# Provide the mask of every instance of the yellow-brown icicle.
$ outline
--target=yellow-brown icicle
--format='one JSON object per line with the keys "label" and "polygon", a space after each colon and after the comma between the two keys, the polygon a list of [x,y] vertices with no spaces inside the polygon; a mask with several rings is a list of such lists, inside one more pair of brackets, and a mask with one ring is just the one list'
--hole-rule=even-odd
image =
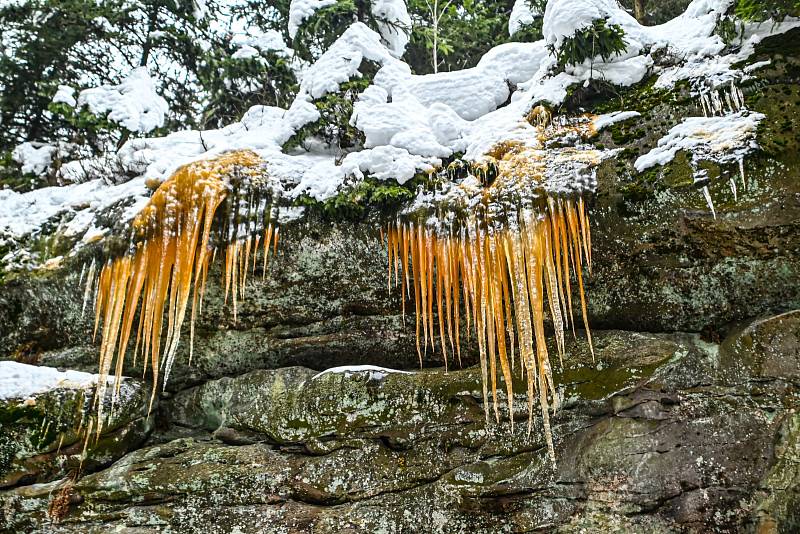
{"label": "yellow-brown icicle", "polygon": [[[98,409],[96,431],[99,437],[102,425],[103,400],[107,390],[107,379],[113,364],[116,378],[112,399],[118,396],[124,358],[133,332],[133,325],[138,309],[139,315],[133,356],[142,353],[145,373],[149,363],[154,383],[151,404],[154,398],[163,359],[164,378],[166,382],[175,357],[189,302],[191,297],[190,338],[194,338],[194,320],[202,304],[210,262],[215,253],[209,245],[214,215],[228,194],[228,186],[225,179],[234,168],[254,172],[262,162],[254,152],[238,151],[187,165],[179,169],[157,189],[147,205],[136,217],[133,223],[134,232],[140,239],[131,254],[108,261],[103,267],[99,276],[95,309],[95,335],[102,324],[102,333],[96,401]],[[252,239],[247,237],[226,246],[224,275],[226,293],[231,290],[235,315],[238,298],[242,297],[252,247]],[[270,225],[264,240],[266,250],[275,233]]]}
{"label": "yellow-brown icicle", "polygon": [[[463,288],[465,320],[468,329],[474,324],[482,371],[484,404],[487,421],[490,415],[489,392],[497,399],[498,375],[502,374],[505,385],[509,414],[513,414],[512,370],[518,357],[527,380],[529,424],[531,430],[534,399],[537,392],[543,419],[544,431],[551,459],[554,453],[548,410],[557,401],[545,336],[544,319],[546,306],[553,324],[559,357],[563,357],[565,329],[575,327],[572,315],[571,274],[577,281],[584,324],[591,348],[582,278],[582,266],[591,262],[588,221],[583,200],[549,199],[543,211],[529,211],[502,227],[487,227],[474,220],[458,233],[441,235],[421,225],[402,223],[390,224],[387,233],[390,280],[402,290],[404,311],[409,287],[413,287],[416,313],[417,348],[421,360],[423,351],[437,346],[436,335],[446,360],[454,353],[460,360],[459,337],[460,312],[459,287]],[[434,300],[439,326],[436,330],[432,315]],[[494,402],[495,419],[499,420],[498,404]]]}

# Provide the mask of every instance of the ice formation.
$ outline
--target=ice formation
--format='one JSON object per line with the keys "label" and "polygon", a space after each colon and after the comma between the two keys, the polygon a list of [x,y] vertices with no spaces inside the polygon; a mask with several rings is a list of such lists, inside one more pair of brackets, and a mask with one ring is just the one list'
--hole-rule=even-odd
{"label": "ice formation", "polygon": [[[117,259],[110,259],[102,268],[96,283],[94,335],[102,324],[97,405],[98,417],[97,434],[101,431],[103,400],[106,393],[108,376],[114,363],[116,380],[112,398],[117,398],[124,360],[132,337],[134,320],[138,316],[133,357],[137,357],[141,350],[145,371],[149,362],[154,384],[150,405],[154,399],[162,360],[164,371],[163,385],[167,381],[173,364],[188,306],[191,298],[190,338],[194,336],[194,317],[202,308],[209,265],[217,250],[210,244],[215,214],[231,189],[231,183],[224,179],[236,174],[240,182],[239,187],[251,186],[251,180],[258,180],[261,159],[250,151],[237,151],[182,167],[160,186],[143,210],[134,218],[131,250]],[[259,238],[253,239],[250,225],[265,227],[263,260],[266,265],[271,243],[277,248],[278,232],[272,228],[270,204],[256,200],[250,204],[248,217],[238,213],[238,204],[231,206],[223,232],[225,244],[225,302],[231,294],[235,316],[237,299],[243,295],[251,259],[254,266],[259,248]],[[95,280],[89,275],[85,294],[89,294]],[[167,317],[166,336],[162,342],[165,311]],[[238,234],[243,223],[248,231]]]}
{"label": "ice formation", "polygon": [[[744,182],[744,157],[758,148],[756,137],[759,123],[765,118],[764,114],[748,111],[744,106],[744,96],[735,84],[731,81],[730,85],[716,91],[699,93],[704,117],[686,117],[682,122],[670,129],[668,133],[658,141],[656,148],[638,158],[634,163],[636,170],[641,172],[655,165],[665,165],[671,161],[681,149],[689,154],[695,182],[702,184],[702,193],[715,219],[716,214],[707,184],[707,171],[701,167],[701,162],[711,162],[722,165],[737,163],[742,180]],[[737,188],[735,178],[730,178],[731,192],[737,198]]]}
{"label": "ice formation", "polygon": [[[88,187],[115,198],[128,195],[131,205],[140,208],[148,192],[144,182],[163,181],[182,165],[233,150],[251,149],[265,161],[270,177],[287,201],[304,194],[321,201],[337,194],[348,180],[371,176],[383,180],[405,181],[418,173],[429,173],[454,153],[463,153],[465,161],[478,162],[499,142],[534,140],[539,132],[524,119],[539,102],[558,106],[566,97],[568,88],[597,77],[622,85],[636,83],[650,72],[659,74],[657,85],[666,87],[684,78],[697,85],[696,94],[713,90],[705,85],[711,71],[720,75],[710,79],[729,82],[734,63],[746,58],[761,36],[788,30],[798,23],[789,19],[780,24],[746,25],[743,48],[729,55],[719,55],[725,45],[714,33],[717,19],[729,7],[729,0],[694,0],[683,15],[660,26],[644,27],[608,0],[554,0],[548,4],[546,35],[554,44],[587,22],[586,16],[567,17],[571,11],[599,14],[624,27],[629,50],[605,63],[599,57],[557,73],[545,39],[535,43],[507,43],[490,50],[475,68],[418,77],[384,45],[380,35],[359,22],[350,27],[318,61],[303,72],[299,94],[288,109],[255,105],[239,121],[219,130],[177,132],[161,138],[131,138],[115,156],[116,166],[127,174],[142,176],[127,184],[111,186],[98,182]],[[365,133],[366,145],[340,157],[325,148],[285,153],[281,147],[304,126],[320,119],[313,101],[339,89],[340,84],[359,75],[364,60],[374,62],[379,68],[371,86],[358,97],[351,122]],[[103,201],[75,202],[83,183],[48,192],[58,200],[43,201],[38,191],[22,194],[7,192],[0,206],[0,236],[18,241],[59,212],[65,225],[80,212],[97,214],[108,206]],[[279,46],[270,36],[237,37],[239,45],[260,49],[260,37],[272,47]],[[64,171],[81,179],[93,163],[68,163]],[[673,58],[682,58],[676,64],[658,65],[651,54],[666,52]],[[89,236],[103,230],[85,222],[95,217],[83,214],[79,219]],[[549,185],[551,192],[558,195],[565,182],[564,178]],[[132,210],[126,212],[120,222],[132,219]],[[297,2],[297,6],[317,4],[313,2]]]}
{"label": "ice formation", "polygon": [[[563,353],[564,329],[574,326],[570,280],[574,275],[585,320],[582,265],[591,263],[589,225],[583,197],[595,190],[595,167],[615,152],[595,148],[589,141],[598,130],[638,114],[625,110],[600,116],[551,117],[549,110],[563,102],[571,88],[596,78],[627,87],[656,72],[663,87],[688,78],[709,116],[688,118],[673,128],[655,149],[635,162],[638,170],[664,162],[683,148],[700,160],[737,161],[753,147],[755,129],[762,116],[742,109],[740,94],[719,97],[720,84],[745,75],[732,67],[750,53],[759,33],[751,34],[740,52],[720,57],[725,45],[713,31],[732,0],[695,0],[678,18],[653,28],[641,26],[612,0],[551,0],[544,13],[543,40],[533,43],[508,43],[490,50],[473,69],[419,76],[399,59],[408,37],[396,29],[410,23],[403,0],[373,2],[373,13],[390,22],[377,32],[355,22],[302,74],[299,92],[288,109],[255,105],[238,122],[217,130],[177,132],[164,137],[130,139],[116,155],[120,169],[139,178],[113,187],[96,181],[22,194],[0,190],[0,235],[9,240],[31,236],[55,217],[65,218],[62,229],[86,242],[105,232],[94,217],[115,202],[129,201],[118,222],[130,221],[137,236],[127,253],[100,268],[96,321],[102,328],[101,375],[108,375],[116,357],[117,376],[141,299],[135,354],[147,355],[157,382],[161,357],[168,377],[188,307],[199,308],[213,246],[224,248],[224,283],[235,308],[258,251],[275,251],[279,219],[297,215],[284,207],[276,214],[263,203],[248,204],[260,217],[224,224],[217,243],[210,243],[214,216],[225,197],[234,210],[238,203],[229,197],[238,173],[247,175],[260,190],[287,204],[304,195],[322,202],[340,193],[347,183],[368,178],[402,183],[423,172],[438,184],[436,189],[422,191],[387,229],[391,277],[414,298],[421,351],[438,344],[445,353],[458,356],[458,315],[463,309],[479,339],[487,414],[489,384],[494,399],[499,375],[510,385],[508,370],[519,359],[529,382],[529,414],[537,390],[551,456],[553,452],[547,412],[555,398],[550,362],[544,343],[543,317],[546,308],[554,321],[558,350]],[[364,133],[364,144],[342,154],[318,140],[284,151],[287,141],[321,117],[315,103],[348,81],[363,76],[365,64],[378,69],[371,84],[355,99],[350,124]],[[121,85],[82,91],[77,103],[143,133],[159,126],[167,109],[145,72],[137,68]],[[599,56],[561,70],[547,46],[557,47],[599,17],[625,30],[626,51],[605,61]],[[331,4],[325,0],[293,0],[290,10],[290,34],[318,8]],[[239,58],[274,45],[241,38]],[[796,23],[788,21],[760,33],[784,31]],[[162,182],[150,200],[144,185]],[[167,309],[166,337],[161,340],[161,321]],[[99,399],[105,394],[106,381],[99,382]],[[445,160],[461,154],[444,169]],[[434,306],[441,320],[433,322]],[[663,65],[658,58],[674,58]]]}

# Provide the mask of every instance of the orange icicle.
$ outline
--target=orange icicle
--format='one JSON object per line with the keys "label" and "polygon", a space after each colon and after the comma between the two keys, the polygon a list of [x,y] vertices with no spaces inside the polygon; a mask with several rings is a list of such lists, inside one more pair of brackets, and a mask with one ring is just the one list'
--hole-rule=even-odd
{"label": "orange icicle", "polygon": [[[462,306],[468,333],[475,334],[480,358],[485,414],[489,418],[489,390],[494,403],[495,418],[499,420],[497,379],[502,373],[509,412],[513,424],[513,377],[514,361],[518,356],[527,386],[529,432],[532,426],[534,400],[541,406],[544,433],[550,457],[555,459],[549,411],[558,404],[546,342],[544,326],[546,308],[555,329],[559,358],[565,351],[564,329],[568,325],[574,330],[571,276],[576,277],[583,318],[590,347],[593,352],[584,292],[582,266],[591,260],[589,226],[583,200],[548,199],[543,210],[522,212],[513,225],[485,229],[473,218],[465,231],[437,233],[421,224],[396,222],[387,227],[389,274],[395,269],[395,281],[408,291],[413,287],[416,316],[417,351],[422,365],[423,346],[433,345],[435,328],[434,300],[440,347],[448,360],[447,340],[450,344],[450,352],[461,358],[460,322]],[[400,280],[397,273],[398,264],[403,274]]]}
{"label": "orange icicle", "polygon": [[[228,194],[228,185],[224,179],[236,168],[255,173],[262,160],[250,151],[239,151],[200,161],[180,168],[158,188],[147,205],[134,219],[133,228],[140,240],[131,254],[106,262],[98,278],[95,308],[95,335],[102,322],[102,336],[99,361],[99,376],[95,401],[98,411],[95,431],[99,436],[103,422],[103,402],[107,389],[107,377],[113,365],[116,378],[113,389],[112,404],[117,399],[124,358],[127,351],[137,310],[139,316],[134,355],[141,349],[145,372],[149,363],[154,384],[150,403],[152,408],[162,364],[166,383],[176,354],[188,305],[191,299],[190,342],[194,336],[193,324],[203,299],[211,254],[209,243],[215,213]],[[231,293],[236,308],[237,297],[243,296],[252,242],[248,236],[243,245],[235,242],[227,247],[224,272],[225,298]],[[163,327],[166,312],[166,333]]]}

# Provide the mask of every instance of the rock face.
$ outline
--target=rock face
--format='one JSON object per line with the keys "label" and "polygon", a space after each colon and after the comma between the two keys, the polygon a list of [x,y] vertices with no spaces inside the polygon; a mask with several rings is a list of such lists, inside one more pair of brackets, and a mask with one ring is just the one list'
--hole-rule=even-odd
{"label": "rock face", "polygon": [[[598,171],[598,194],[588,203],[592,229],[593,273],[586,277],[590,324],[595,328],[661,332],[719,330],[729,323],[800,306],[800,142],[794,132],[800,131],[800,28],[763,41],[750,61],[771,61],[744,90],[749,109],[766,114],[758,139],[763,151],[746,160],[744,181],[737,168],[712,168],[709,187],[718,218],[713,218],[684,154],[666,166],[637,174],[632,164],[685,116],[702,115],[699,105],[683,88],[670,92],[652,89],[652,81],[610,99],[577,92],[574,103],[601,112],[619,108],[639,110],[643,115],[600,134],[596,144],[623,150],[617,159],[605,161]],[[262,281],[260,265],[248,284],[248,294],[234,322],[230,308],[224,306],[218,269],[211,274],[207,306],[199,319],[193,366],[189,366],[186,342],[179,354],[169,387],[175,390],[207,380],[265,368],[300,365],[319,370],[343,364],[370,364],[409,369],[418,367],[413,320],[403,322],[399,292],[387,290],[386,251],[379,238],[380,221],[329,220],[310,209],[309,216],[284,226],[278,253]],[[0,359],[34,358],[39,363],[93,371],[98,348],[91,346],[92,313],[82,313],[84,290],[80,273],[92,258],[83,256],[59,271],[7,279],[0,294]],[[427,352],[425,366],[443,366],[440,352]],[[477,362],[476,353],[466,346],[463,355],[467,364]],[[729,189],[729,175],[739,180],[737,200]],[[129,374],[141,374],[141,369],[128,368]]]}
{"label": "rock face", "polygon": [[[0,488],[52,481],[82,469],[93,470],[107,465],[143,443],[152,428],[152,418],[147,417],[148,390],[143,382],[127,378],[121,383],[119,399],[112,410],[111,400],[107,399],[101,434],[97,438],[92,428],[96,429],[93,414],[94,386],[74,387],[66,385],[24,398],[0,399]],[[86,440],[87,431],[92,432],[91,439]]]}
{"label": "rock face", "polygon": [[800,311],[756,321],[735,332],[721,344],[702,342],[697,335],[598,332],[595,364],[584,342],[571,343],[568,363],[559,375],[564,403],[552,420],[558,458],[553,468],[547,456],[538,419],[528,435],[524,396],[517,397],[512,432],[504,399],[499,398],[501,422],[485,426],[479,371],[473,368],[445,373],[440,369],[405,374],[364,371],[319,374],[302,367],[262,370],[209,382],[180,392],[163,406],[167,430],[154,435],[149,446],[126,456],[108,469],[84,477],[71,488],[70,506],[59,524],[48,520],[49,495],[59,489],[58,483],[23,486],[0,493],[5,524],[9,531],[50,532],[103,532],[122,527],[138,532],[519,532],[565,530],[650,532],[771,530],[786,533],[800,528],[798,482],[798,406],[797,359]]}
{"label": "rock face", "polygon": [[[141,397],[107,430],[123,444],[112,452],[100,447],[77,481],[62,477],[75,467],[54,457],[60,429],[75,428],[79,398],[63,392],[37,400],[36,408],[0,405],[1,532],[429,532],[795,532],[800,530],[800,237],[800,68],[800,28],[763,41],[751,61],[770,60],[745,91],[748,108],[767,114],[758,138],[763,152],[745,162],[746,175],[735,201],[726,180],[736,169],[711,169],[710,191],[718,216],[713,219],[682,155],[665,167],[637,175],[631,164],[684,116],[702,113],[682,88],[666,94],[645,83],[613,97],[614,107],[640,110],[642,116],[599,135],[598,143],[623,150],[618,159],[602,164],[597,195],[590,204],[594,266],[587,290],[597,353],[593,360],[581,335],[568,346],[563,369],[554,361],[561,406],[551,418],[558,456],[554,467],[549,460],[536,412],[530,433],[523,384],[516,384],[513,414],[501,395],[487,425],[475,347],[462,347],[463,368],[444,370],[440,353],[427,351],[420,372],[415,346],[413,317],[403,317],[399,293],[387,291],[386,253],[378,238],[378,221],[327,220],[313,213],[283,228],[280,250],[263,281],[257,268],[235,322],[224,304],[219,285],[211,281],[203,314],[198,319],[193,363],[180,353],[150,432]],[[94,371],[98,348],[90,343],[93,317],[83,313],[82,257],[60,271],[6,278],[0,286],[0,358]],[[381,365],[414,373],[353,372],[317,374],[330,367],[349,364]],[[606,112],[610,99],[578,89],[570,105]],[[78,440],[68,433],[61,448],[77,455]],[[142,369],[130,366],[124,372],[135,377]]]}

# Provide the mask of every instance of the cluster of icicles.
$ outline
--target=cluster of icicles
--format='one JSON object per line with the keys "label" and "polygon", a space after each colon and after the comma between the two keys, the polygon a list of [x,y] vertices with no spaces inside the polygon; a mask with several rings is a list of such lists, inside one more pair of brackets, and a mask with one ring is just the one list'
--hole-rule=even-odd
{"label": "cluster of icicles", "polygon": [[[591,263],[591,241],[583,199],[549,198],[543,209],[520,210],[513,220],[492,223],[475,219],[455,232],[441,234],[421,224],[398,222],[388,227],[389,284],[401,287],[404,309],[413,292],[416,315],[417,348],[420,356],[438,341],[444,355],[460,358],[460,330],[462,309],[468,332],[475,331],[480,357],[486,418],[490,418],[489,392],[491,388],[496,420],[500,418],[497,400],[498,376],[504,380],[510,419],[513,427],[513,371],[518,364],[527,382],[529,433],[533,415],[534,398],[538,395],[549,453],[554,458],[548,411],[558,403],[545,336],[545,306],[551,317],[559,356],[564,357],[565,329],[574,328],[571,279],[576,279],[585,326],[587,320],[582,267]],[[253,152],[236,152],[182,167],[162,184],[132,224],[140,238],[129,254],[109,261],[102,268],[96,286],[95,335],[102,324],[97,400],[97,436],[101,432],[103,404],[113,366],[115,378],[111,405],[117,400],[125,356],[134,337],[133,359],[142,356],[145,373],[149,364],[153,379],[152,406],[161,369],[165,385],[178,349],[181,330],[188,313],[190,338],[189,357],[191,362],[195,317],[201,312],[209,268],[218,251],[210,244],[215,213],[229,194],[230,184],[224,179],[234,169],[255,174],[262,161]],[[257,255],[261,252],[264,274],[269,254],[277,249],[278,229],[265,219],[263,235],[246,231],[243,238],[230,240],[224,247],[223,276],[226,302],[230,294],[235,319],[238,299],[243,298],[248,274],[258,263]],[[85,295],[89,297],[95,274],[90,271]]]}
{"label": "cluster of icicles", "polygon": [[[150,402],[151,408],[162,366],[166,383],[177,351],[182,327],[191,301],[190,318],[190,360],[195,318],[202,309],[209,266],[218,251],[209,244],[215,213],[228,194],[229,187],[224,179],[234,169],[254,172],[262,162],[253,152],[241,151],[183,166],[158,188],[147,205],[133,221],[134,231],[143,237],[130,254],[108,261],[103,267],[97,280],[95,308],[95,336],[101,324],[102,330],[96,403],[98,437],[102,428],[103,403],[112,366],[115,374],[112,405],[118,398],[124,359],[129,347],[138,310],[138,321],[133,352],[134,361],[141,353],[145,374],[149,361],[154,384]],[[277,248],[278,230],[268,223],[262,239],[259,234],[230,242],[224,249],[225,302],[231,297],[235,315],[238,298],[242,299],[252,256],[253,267],[262,241],[264,272],[270,250]],[[93,265],[89,273],[85,294],[90,295],[94,277]]]}
{"label": "cluster of icicles", "polygon": [[[701,108],[705,117],[723,116],[733,114],[747,108],[745,104],[744,95],[739,87],[731,80],[730,85],[714,91],[700,91]],[[708,186],[704,185],[701,191],[714,219],[716,219],[716,213]],[[744,157],[742,154],[737,160],[742,185],[746,186],[744,163]],[[734,202],[738,201],[736,178],[732,175],[729,179],[729,185],[734,198]],[[696,172],[696,178],[701,174]]]}
{"label": "cluster of icicles", "polygon": [[592,344],[588,326],[582,274],[583,262],[591,266],[591,245],[588,221],[583,200],[549,198],[544,212],[529,210],[518,215],[511,225],[488,227],[475,221],[455,233],[440,234],[424,225],[396,223],[388,227],[389,284],[401,289],[404,313],[407,299],[413,294],[416,322],[417,348],[421,363],[423,350],[436,347],[436,334],[446,362],[449,354],[460,360],[460,330],[462,306],[468,334],[474,328],[479,351],[483,382],[484,406],[487,422],[490,418],[489,391],[490,383],[496,421],[500,420],[497,398],[498,378],[501,373],[505,385],[509,416],[513,429],[513,371],[518,359],[521,371],[527,380],[528,433],[532,426],[534,398],[537,392],[543,420],[544,433],[551,458],[554,454],[548,411],[557,400],[545,335],[545,305],[552,320],[559,357],[563,357],[565,346],[565,330],[571,327],[574,335],[575,324],[572,312],[571,274],[575,276],[590,348]]}

